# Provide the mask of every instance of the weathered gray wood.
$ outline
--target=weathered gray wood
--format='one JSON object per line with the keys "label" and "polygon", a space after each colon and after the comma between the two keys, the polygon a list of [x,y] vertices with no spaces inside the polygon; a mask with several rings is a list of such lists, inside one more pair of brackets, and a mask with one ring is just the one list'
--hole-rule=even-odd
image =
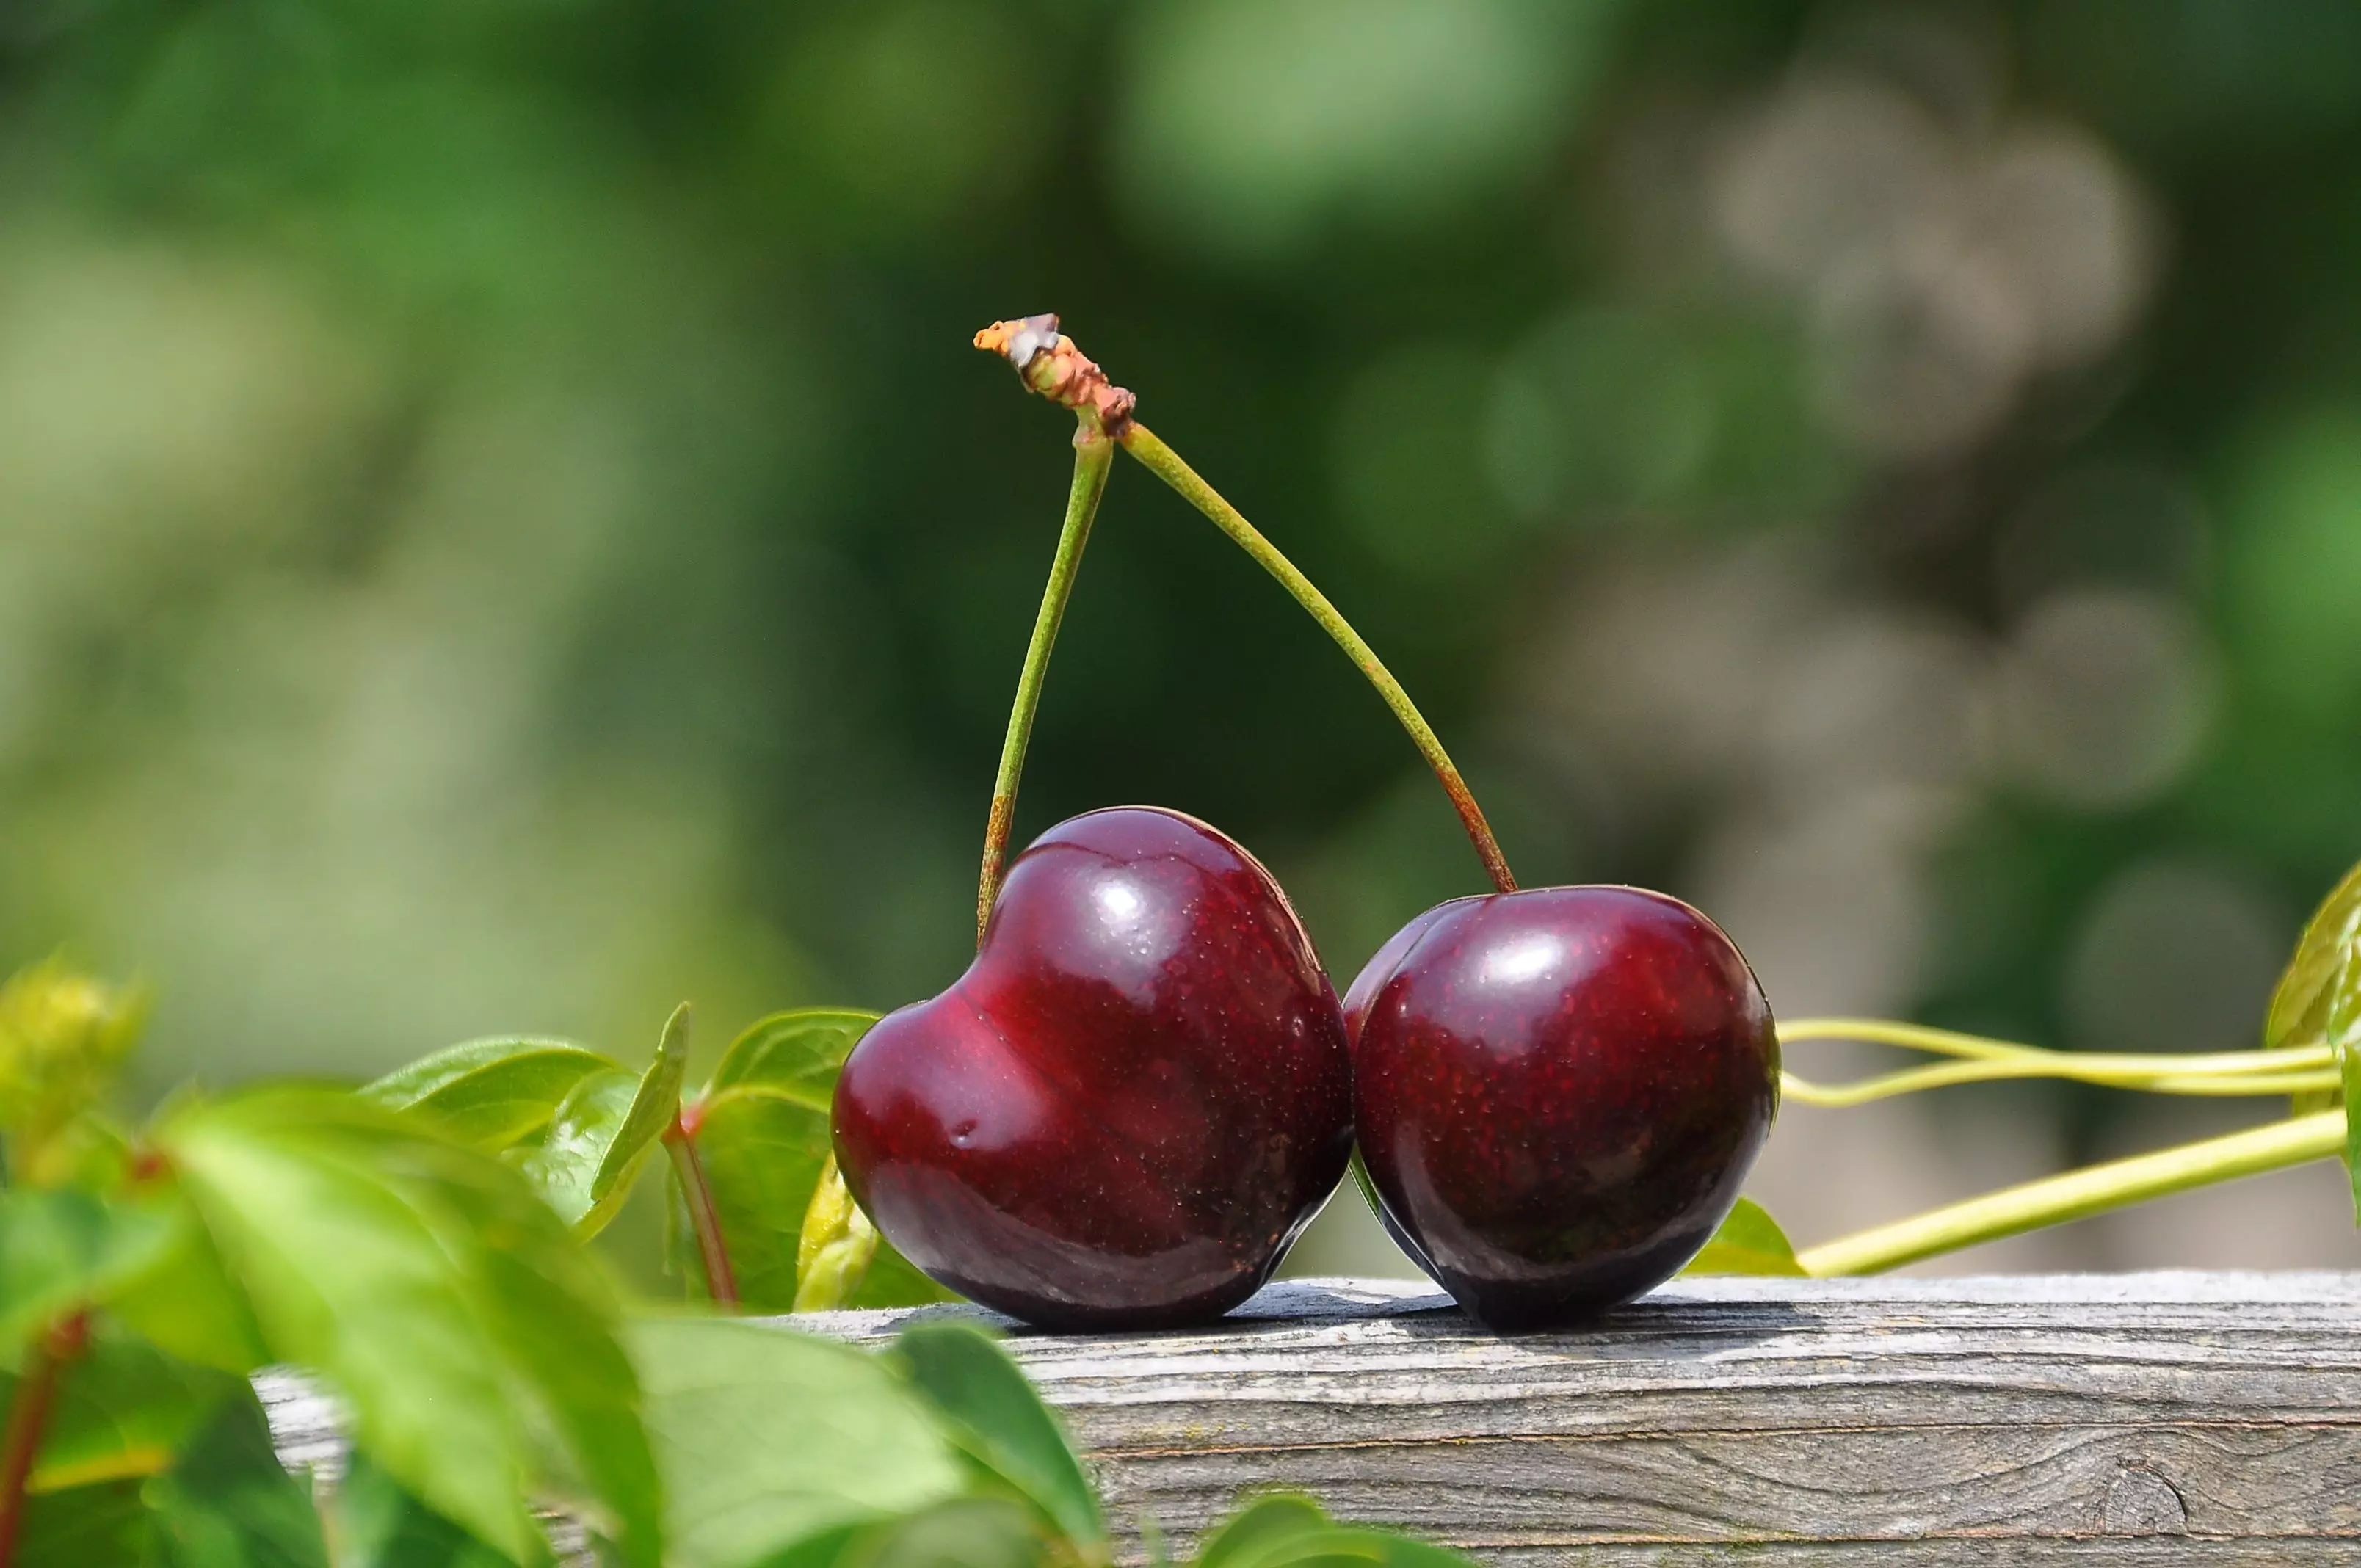
{"label": "weathered gray wood", "polygon": [[[1118,1522],[1151,1516],[1182,1550],[1246,1490],[1278,1486],[1311,1489],[1341,1517],[1408,1528],[1509,1568],[1604,1568],[1745,1561],[1774,1565],[2166,1564],[2361,1563],[2361,1274],[2155,1274],[1911,1281],[1708,1280],[1676,1283],[1581,1332],[1500,1339],[1477,1331],[1438,1294],[1397,1281],[1302,1281],[1273,1287],[1213,1329],[1150,1334],[1061,1336],[1032,1333],[969,1306],[774,1320],[874,1343],[911,1319],[949,1313],[995,1322],[1091,1457]],[[265,1385],[282,1457],[334,1466],[334,1411],[297,1382]]]}
{"label": "weathered gray wood", "polygon": [[[1089,1452],[1117,1516],[1149,1515],[1183,1547],[1244,1490],[1273,1485],[1310,1488],[1342,1517],[1409,1528],[1502,1564],[1611,1564],[1747,1560],[1778,1563],[2064,1563],[2361,1562],[2361,1276],[2161,1274],[1923,1281],[1715,1280],[1677,1283],[1582,1332],[1502,1339],[1477,1332],[1440,1296],[1393,1282],[1308,1281],[1272,1288],[1217,1329],[1145,1335],[1015,1335],[1011,1345]],[[856,1340],[882,1337],[909,1317],[973,1308],[797,1319]]]}

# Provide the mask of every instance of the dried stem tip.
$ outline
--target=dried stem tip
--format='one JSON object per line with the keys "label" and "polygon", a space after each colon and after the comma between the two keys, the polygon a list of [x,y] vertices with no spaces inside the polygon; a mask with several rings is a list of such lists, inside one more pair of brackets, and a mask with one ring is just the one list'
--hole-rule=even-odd
{"label": "dried stem tip", "polygon": [[1044,314],[995,323],[974,334],[975,347],[1005,356],[1030,389],[1073,411],[1110,437],[1120,437],[1128,426],[1137,400],[1129,390],[1111,385],[1104,371],[1060,331],[1056,314]]}

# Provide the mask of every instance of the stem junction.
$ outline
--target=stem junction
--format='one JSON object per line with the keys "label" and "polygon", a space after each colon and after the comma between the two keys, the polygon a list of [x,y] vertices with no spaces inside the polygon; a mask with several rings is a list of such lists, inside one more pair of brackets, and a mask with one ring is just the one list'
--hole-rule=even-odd
{"label": "stem junction", "polygon": [[[1348,655],[1389,707],[1441,783],[1496,890],[1509,894],[1518,887],[1499,844],[1463,776],[1402,686],[1334,606],[1279,550],[1165,444],[1131,417],[1137,400],[1128,390],[1110,385],[1103,370],[1059,330],[1058,317],[1047,314],[996,323],[975,334],[975,346],[1005,356],[1030,389],[1074,411],[1084,428],[1076,437],[1078,448],[1093,433],[1113,440],[1191,503],[1279,582]],[[1004,800],[1013,806],[1015,791],[1008,748],[1004,750],[1002,785],[996,789],[980,894],[979,929],[987,916],[997,876],[996,845],[1005,846],[1009,826],[1001,819]],[[1026,692],[1020,684],[1017,713],[1012,715],[1009,746],[1021,768],[1023,746],[1018,719],[1030,724]],[[1036,643],[1057,630],[1045,595],[1042,623],[1037,623]],[[1078,458],[1076,495],[1083,484]],[[1060,590],[1054,565],[1050,593]],[[1034,654],[1028,650],[1027,671],[1033,673]]]}

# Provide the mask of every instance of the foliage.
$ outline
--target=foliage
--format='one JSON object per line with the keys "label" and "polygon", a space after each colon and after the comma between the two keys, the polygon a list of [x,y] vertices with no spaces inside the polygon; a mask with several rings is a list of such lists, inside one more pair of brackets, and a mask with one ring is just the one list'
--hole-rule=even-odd
{"label": "foliage", "polygon": [[[2263,1041],[2266,1049],[2294,1049],[2327,1045],[2345,1059],[2361,1041],[2361,865],[2357,865],[2338,883],[2306,923],[2293,953],[2272,994],[2264,1024]],[[2315,1109],[2329,1099],[2324,1095],[2298,1101],[2298,1109]]]}
{"label": "foliage", "polygon": [[[27,1490],[0,1499],[26,1561],[300,1563],[322,1560],[318,1520],[271,1455],[246,1372],[268,1359],[312,1366],[346,1400],[362,1447],[396,1484],[511,1559],[530,1562],[540,1550],[527,1499],[572,1498],[599,1513],[622,1563],[655,1565],[662,1556],[659,1494],[631,1369],[615,1341],[620,1307],[602,1271],[517,1173],[412,1119],[342,1091],[290,1087],[177,1101],[134,1135],[106,1120],[98,1095],[127,1045],[118,997],[49,966],[13,987],[8,1050],[41,1070],[18,1073],[0,1101],[16,1181],[0,1200],[0,1321],[8,1325],[9,1406],[25,1413]],[[57,1148],[119,1150],[110,1165],[59,1161]],[[71,1003],[22,1004],[29,984]]]}
{"label": "foliage", "polygon": [[[2271,997],[2264,1026],[2264,1044],[2267,1049],[2291,1050],[2323,1045],[2333,1049],[2339,1066],[2343,1088],[2297,1095],[2293,1103],[2297,1113],[2321,1109],[2340,1100],[2351,1106],[2361,1085],[2361,865],[2356,865],[2337,883],[2306,924],[2294,952]],[[2352,1179],[2356,1223],[2361,1224],[2361,1120],[2348,1118],[2347,1167]]]}
{"label": "foliage", "polygon": [[877,1014],[837,1009],[805,1009],[763,1017],[733,1040],[703,1089],[684,1096],[690,1010],[684,1004],[668,1019],[653,1061],[638,1073],[581,1045],[538,1038],[473,1041],[431,1056],[365,1086],[363,1096],[422,1117],[518,1169],[581,1237],[596,1236],[618,1212],[661,1142],[672,1154],[666,1205],[675,1221],[672,1262],[697,1294],[714,1297],[711,1265],[696,1242],[698,1219],[710,1220],[729,1262],[731,1302],[749,1308],[779,1311],[910,1304],[942,1299],[942,1293],[880,1242],[844,1190],[829,1157],[829,1106],[838,1069]]}
{"label": "foliage", "polygon": [[1341,1525],[1331,1519],[1312,1498],[1279,1493],[1259,1498],[1208,1537],[1195,1562],[1198,1568],[1346,1568],[1352,1564],[1369,1564],[1383,1568],[1442,1568],[1463,1561],[1455,1554],[1390,1532]]}
{"label": "foliage", "polygon": [[[873,1015],[818,1011],[767,1018],[733,1045],[703,1091],[684,1102],[686,1009],[675,1013],[650,1067],[634,1074],[580,1047],[546,1040],[473,1041],[354,1091],[296,1084],[177,1099],[136,1132],[109,1122],[98,1096],[129,1044],[127,1000],[50,965],[18,980],[5,1047],[41,1066],[0,1092],[16,1179],[0,1197],[0,1391],[24,1486],[0,1495],[0,1568],[539,1568],[551,1555],[534,1508],[574,1514],[619,1568],[822,1568],[956,1563],[971,1568],[1084,1568],[1110,1561],[1109,1535],[1090,1480],[1056,1419],[991,1338],[959,1321],[915,1323],[884,1354],[718,1316],[630,1316],[585,1238],[605,1223],[661,1142],[693,1178],[704,1153],[731,1174],[721,1215],[765,1306],[790,1295],[853,1300],[874,1239],[826,1158],[827,1103],[837,1068]],[[318,1377],[346,1410],[356,1453],[344,1477],[317,1500],[280,1465],[247,1372],[286,1363]],[[1328,1546],[1280,1558],[1443,1559],[1388,1535],[1322,1525]],[[116,1150],[105,1165],[52,1158],[53,1148]]]}
{"label": "foliage", "polygon": [[1785,1234],[1768,1212],[1752,1200],[1741,1198],[1703,1249],[1682,1270],[1688,1275],[1742,1275],[1800,1276],[1805,1273]]}

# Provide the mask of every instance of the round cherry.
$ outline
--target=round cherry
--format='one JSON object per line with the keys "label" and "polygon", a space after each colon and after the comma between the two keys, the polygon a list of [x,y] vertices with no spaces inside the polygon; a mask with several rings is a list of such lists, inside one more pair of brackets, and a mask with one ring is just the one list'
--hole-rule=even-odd
{"label": "round cherry", "polygon": [[1167,809],[1127,807],[1089,812],[1046,832],[1011,864],[974,964],[943,994],[893,1013],[867,1032],[844,1066],[834,1101],[835,1148],[848,1186],[885,1238],[927,1274],[963,1295],[1045,1327],[1156,1327],[1211,1320],[1257,1289],[1343,1174],[1351,1146],[1351,1064],[1339,1003],[1300,921],[1273,877],[1241,847],[1207,825]]}
{"label": "round cherry", "polygon": [[1578,1320],[1642,1293],[1674,1274],[1709,1237],[1729,1211],[1773,1119],[1778,1097],[1779,1054],[1771,1012],[1756,979],[1733,943],[1703,914],[1665,895],[1623,886],[1543,888],[1451,902],[1425,912],[1391,939],[1355,981],[1345,1007],[1354,1047],[1356,1132],[1366,1173],[1390,1232],[1474,1318],[1499,1330],[1541,1329]]}

